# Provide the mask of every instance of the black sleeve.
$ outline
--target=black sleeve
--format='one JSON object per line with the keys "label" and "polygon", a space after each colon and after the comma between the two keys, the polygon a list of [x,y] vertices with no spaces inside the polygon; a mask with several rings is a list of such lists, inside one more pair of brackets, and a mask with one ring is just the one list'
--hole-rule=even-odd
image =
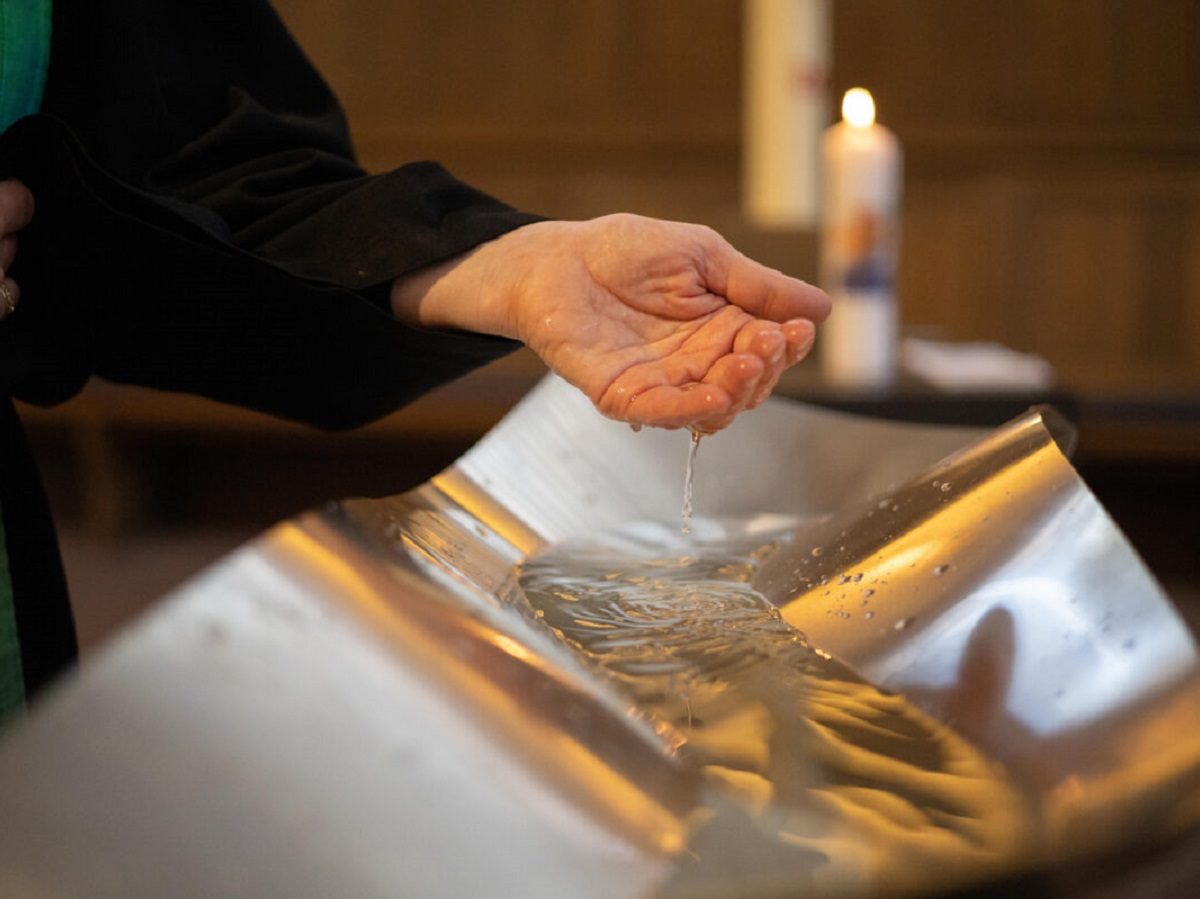
{"label": "black sleeve", "polygon": [[391,319],[385,298],[392,278],[449,257],[536,219],[466,186],[433,163],[416,163],[379,176],[368,176],[355,164],[338,104],[264,1],[181,3],[173,0],[56,3],[52,62],[42,114],[17,124],[0,141],[0,171],[26,179],[39,205],[13,271],[25,291],[21,306],[0,331],[0,373],[12,393],[34,402],[50,402],[69,396],[91,372],[119,381],[192,392],[329,427],[351,426],[371,419],[513,347],[508,340],[412,330]]}

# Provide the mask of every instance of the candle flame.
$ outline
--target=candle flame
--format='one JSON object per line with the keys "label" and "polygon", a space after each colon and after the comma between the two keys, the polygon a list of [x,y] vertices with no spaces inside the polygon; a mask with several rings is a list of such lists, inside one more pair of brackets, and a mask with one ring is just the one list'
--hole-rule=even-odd
{"label": "candle flame", "polygon": [[868,90],[860,87],[855,87],[845,92],[842,103],[842,115],[844,120],[853,127],[862,128],[870,127],[875,122],[875,106],[872,96]]}

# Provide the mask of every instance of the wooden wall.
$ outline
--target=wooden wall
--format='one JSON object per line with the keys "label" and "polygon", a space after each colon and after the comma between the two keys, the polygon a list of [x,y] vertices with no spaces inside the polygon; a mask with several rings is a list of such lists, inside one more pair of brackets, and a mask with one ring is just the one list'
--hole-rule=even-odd
{"label": "wooden wall", "polygon": [[1071,381],[1111,389],[1200,384],[1200,5],[1190,0],[1014,0],[999,4],[954,0],[855,0],[837,4],[835,89],[859,82],[876,86],[880,108],[905,141],[909,159],[902,286],[906,321],[936,325],[955,338],[994,338],[1047,355]]}
{"label": "wooden wall", "polygon": [[734,0],[512,0],[497,4],[471,0],[337,0],[281,0],[276,5],[342,97],[352,123],[360,155],[371,168],[416,158],[434,158],[509,199],[555,216],[593,215],[631,203],[660,215],[699,213],[736,204],[740,4]]}
{"label": "wooden wall", "polygon": [[[1200,5],[1194,0],[834,0],[833,94],[862,83],[875,92],[881,116],[904,140],[907,156],[902,291],[904,321],[958,339],[995,339],[1049,356],[1069,384],[1116,390],[1200,385]],[[708,222],[753,254],[801,276],[813,276],[813,235],[758,233],[744,224],[738,210],[741,4],[735,0],[521,0],[492,4],[469,0],[278,0],[278,7],[346,102],[362,157],[374,169],[429,156],[516,204],[557,216],[580,217],[620,209]]]}

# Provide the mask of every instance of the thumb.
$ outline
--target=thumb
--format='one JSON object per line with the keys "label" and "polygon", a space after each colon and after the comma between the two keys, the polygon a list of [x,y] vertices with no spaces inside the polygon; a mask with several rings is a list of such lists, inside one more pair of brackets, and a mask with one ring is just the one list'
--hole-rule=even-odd
{"label": "thumb", "polygon": [[819,288],[770,268],[746,257],[722,238],[718,239],[706,259],[705,276],[712,291],[721,295],[729,302],[740,307],[756,317],[781,322],[802,318],[817,322],[822,321],[829,315],[831,304],[828,295]]}

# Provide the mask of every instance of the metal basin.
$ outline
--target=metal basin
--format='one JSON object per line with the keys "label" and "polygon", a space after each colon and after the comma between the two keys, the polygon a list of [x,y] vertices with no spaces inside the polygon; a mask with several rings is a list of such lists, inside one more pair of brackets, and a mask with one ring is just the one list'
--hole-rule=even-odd
{"label": "metal basin", "polygon": [[1158,586],[1064,456],[1072,433],[1051,410],[1036,410],[992,433],[885,423],[774,401],[700,446],[694,533],[676,531],[688,439],[678,433],[639,433],[598,417],[574,390],[549,378],[465,457],[429,483],[396,498],[344,501],[279,525],[174,593],[58,689],[0,743],[0,789],[6,821],[0,848],[0,894],[7,896],[577,896],[916,895],[963,890],[1128,852],[1139,857],[1191,835],[1200,817],[1200,681],[1195,643]]}

